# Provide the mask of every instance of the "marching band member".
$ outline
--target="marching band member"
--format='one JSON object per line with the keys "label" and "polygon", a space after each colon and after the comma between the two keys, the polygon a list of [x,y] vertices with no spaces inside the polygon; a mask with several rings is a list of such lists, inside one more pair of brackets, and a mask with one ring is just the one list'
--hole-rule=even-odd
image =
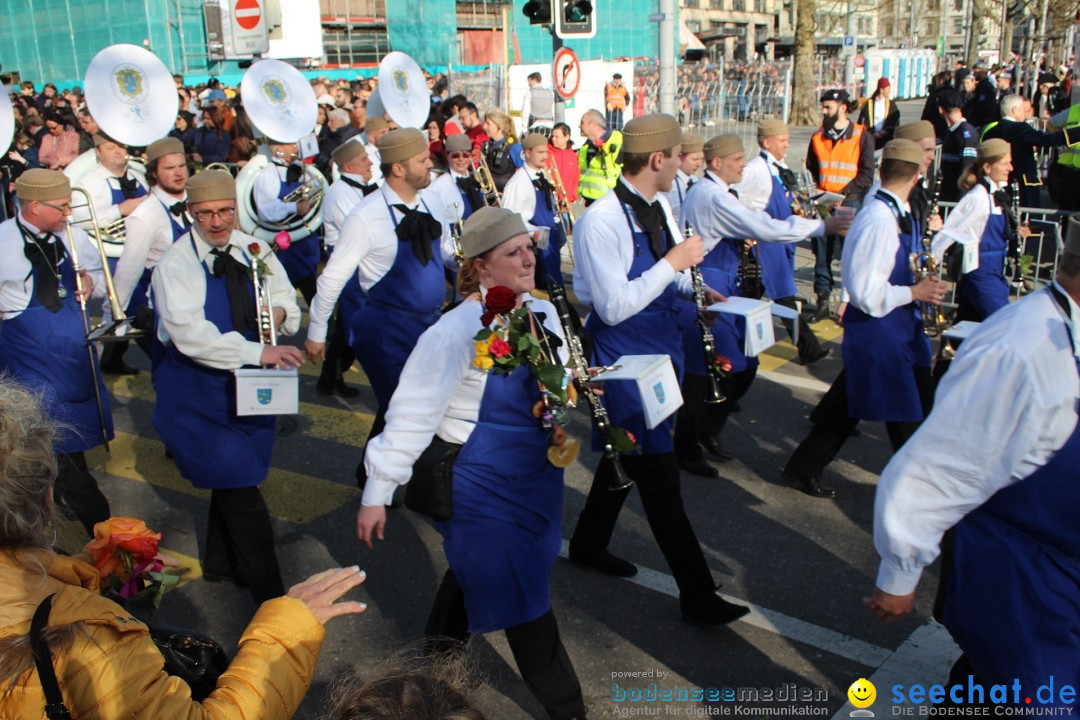
{"label": "marching band member", "polygon": [[[623,128],[623,172],[613,191],[596,200],[576,227],[574,287],[580,299],[593,308],[586,325],[594,340],[593,364],[609,365],[625,354],[670,354],[679,375],[683,364],[677,317],[677,296],[692,294],[691,280],[684,271],[703,260],[704,246],[699,235],[684,240],[662,194],[670,190],[679,163],[681,132],[677,120],[661,113],[634,118]],[[637,483],[652,532],[678,584],[683,618],[689,622],[713,625],[728,623],[744,615],[749,609],[728,603],[718,596],[712,574],[683,507],[678,466],[673,450],[671,416],[651,431],[646,429],[641,399],[634,383],[608,383],[603,398],[612,423],[636,435],[642,454],[620,457],[627,475]],[[611,554],[607,549],[619,512],[630,489],[612,491],[608,489],[612,463],[601,461],[570,544],[570,561],[591,566],[610,575],[630,576],[638,571],[634,565]],[[721,299],[719,292],[706,291],[711,303]]]}
{"label": "marching band member", "polygon": [[[87,466],[84,452],[114,437],[108,395],[98,369],[90,360],[79,298],[104,297],[105,289],[99,250],[82,229],[72,226],[70,237],[65,232],[72,196],[69,179],[57,170],[33,169],[25,171],[15,182],[20,208],[16,216],[0,224],[0,322],[0,373],[8,373],[43,395],[46,413],[65,426],[54,444],[58,465],[55,486],[58,502],[72,510],[91,537],[94,524],[110,518],[109,504]],[[74,241],[79,262],[82,291],[78,291],[70,243]],[[102,402],[100,415],[97,397]]]}
{"label": "marching band member", "polygon": [[[370,548],[372,536],[383,539],[387,509],[396,488],[410,481],[416,460],[432,442],[460,445],[453,467],[451,517],[437,522],[449,567],[441,584],[425,630],[428,636],[464,642],[470,634],[503,630],[527,687],[555,720],[586,717],[580,684],[561,640],[550,597],[550,578],[559,552],[563,495],[563,471],[547,461],[551,431],[544,429],[532,410],[541,397],[540,387],[528,363],[508,373],[487,372],[476,364],[474,335],[484,326],[485,299],[495,286],[545,316],[540,322],[548,334],[563,338],[554,306],[532,297],[535,260],[528,231],[519,215],[505,208],[482,208],[465,223],[461,244],[467,260],[458,286],[465,300],[420,336],[401,376],[401,381],[389,408],[385,430],[369,443],[366,461],[368,476],[357,521],[359,536]],[[440,373],[433,377],[429,358],[441,358]]]}
{"label": "marching band member", "polygon": [[[758,127],[757,134],[760,153],[746,164],[742,179],[737,187],[739,200],[749,209],[758,212],[763,211],[776,220],[786,220],[794,213],[792,203],[799,186],[794,174],[784,162],[790,143],[789,129],[782,120],[763,120]],[[776,303],[793,309],[797,307],[795,297],[794,271],[796,246],[792,243],[766,243],[755,245],[750,251],[756,256],[761,272],[763,291]],[[797,347],[799,360],[804,365],[809,365],[829,355],[830,351],[821,347],[813,331],[800,314]],[[785,327],[792,331],[791,322],[785,320]]]}
{"label": "marching band member", "polygon": [[[331,155],[340,170],[340,178],[330,186],[323,204],[323,230],[328,252],[333,253],[346,218],[362,201],[365,197],[379,189],[372,181],[372,163],[364,143],[355,137],[338,146]],[[319,379],[315,390],[324,395],[336,394],[345,398],[357,397],[360,391],[347,385],[343,375],[353,364],[355,356],[347,337],[346,327],[352,315],[362,302],[363,296],[358,280],[354,277],[345,287],[336,310]]]}
{"label": "marching band member", "polygon": [[[874,594],[866,605],[880,618],[888,622],[910,614],[922,570],[936,558],[946,529],[955,533],[950,576],[944,598],[943,622],[965,655],[954,669],[949,682],[966,683],[970,673],[986,687],[1005,683],[1030,690],[1052,678],[1080,677],[1080,635],[1062,628],[1076,628],[1080,620],[1076,599],[1080,578],[1080,547],[1075,514],[1080,500],[1080,383],[1076,372],[1080,364],[1080,223],[1072,218],[1055,281],[1050,288],[1027,296],[992,315],[966,340],[941,383],[931,415],[882,472],[875,499],[874,540],[881,558]],[[1076,708],[1075,696],[1052,696],[1038,699],[1052,707]],[[1010,642],[1002,628],[1024,627],[1025,643]]]}
{"label": "marching band member", "polygon": [[526,135],[521,142],[524,152],[525,165],[517,170],[504,187],[501,206],[516,211],[525,219],[532,229],[548,230],[548,244],[540,253],[540,261],[538,265],[539,287],[546,288],[549,276],[562,285],[561,250],[567,241],[561,223],[556,220],[555,189],[545,172],[548,154],[547,136],[537,131]]}
{"label": "marching band member", "polygon": [[446,137],[445,148],[449,162],[449,170],[431,183],[431,192],[442,195],[444,207],[452,208],[456,205],[461,206],[455,210],[447,210],[447,220],[465,220],[473,213],[487,204],[478,183],[472,175],[472,145],[467,135],[459,133]]}
{"label": "marching band member", "polygon": [[[710,139],[704,146],[706,169],[703,179],[689,193],[683,206],[682,221],[704,237],[707,254],[701,266],[706,284],[725,296],[739,295],[739,258],[748,238],[766,243],[791,243],[805,238],[846,232],[848,220],[836,217],[820,220],[791,216],[780,221],[762,212],[749,211],[733,194],[730,186],[741,182],[746,161],[742,141],[736,135],[722,135]],[[683,352],[686,358],[686,372],[683,382],[684,405],[680,409],[675,431],[675,450],[680,468],[692,474],[717,478],[717,470],[706,462],[702,448],[721,460],[732,458],[720,445],[719,436],[733,405],[747,392],[756,374],[758,360],[745,355],[745,319],[722,313],[715,321],[714,335],[717,353],[730,359],[731,371],[719,383],[726,402],[706,405],[709,383],[700,333],[696,327],[687,327],[683,335]],[[693,316],[697,309],[686,304],[683,311]]]}
{"label": "marching band member", "polygon": [[[304,217],[310,211],[311,201],[307,199],[286,202],[285,198],[304,184],[305,167],[299,160],[299,152],[296,144],[271,140],[268,145],[271,152],[271,162],[259,172],[255,180],[252,192],[259,222],[279,223],[293,216]],[[278,258],[288,274],[289,282],[299,290],[309,306],[315,293],[315,278],[321,253],[317,234],[292,240],[290,248],[278,252]]]}
{"label": "marching band member", "polygon": [[843,248],[843,286],[849,303],[843,315],[845,333],[842,348],[844,363],[843,392],[829,393],[837,407],[824,408],[820,404],[812,416],[816,424],[788,461],[781,476],[814,497],[834,498],[835,491],[820,484],[821,474],[837,453],[859,420],[884,421],[894,451],[900,448],[922,422],[931,399],[930,351],[917,302],[940,303],[948,286],[933,276],[915,282],[909,254],[922,251],[922,226],[909,210],[908,197],[917,183],[927,153],[913,140],[894,139],[885,145],[880,171],[881,187],[858,214]]}
{"label": "marching band member", "polygon": [[[129,167],[127,148],[100,132],[93,137],[98,164],[79,178],[74,185],[89,192],[98,224],[102,229],[127,217],[146,200],[148,192],[143,179]],[[138,370],[124,362],[123,357],[128,345],[127,341],[107,343],[102,354],[102,369],[104,373],[124,375],[137,374]],[[84,230],[91,230],[91,210],[79,201],[73,210],[72,217]],[[117,261],[110,260],[110,269],[114,269]],[[106,303],[106,316],[111,315],[110,308]]]}
{"label": "marching band member", "polygon": [[[1011,198],[1007,192],[1008,176],[1012,169],[1010,146],[1005,140],[993,138],[978,145],[976,163],[965,171],[960,180],[961,186],[966,192],[945,222],[942,231],[934,238],[933,251],[940,258],[948,247],[959,238],[979,237],[979,268],[962,276],[958,286],[958,300],[957,321],[968,320],[980,322],[1009,303],[1009,282],[1005,275],[1005,266],[1011,233],[1010,223],[1019,219],[1010,219],[1007,213]],[[1024,238],[1029,232],[1028,227],[1020,227],[1015,230]]]}
{"label": "marching band member", "polygon": [[672,216],[677,219],[681,217],[681,208],[684,200],[689,190],[698,180],[696,175],[704,165],[704,148],[705,138],[699,135],[684,133],[682,140],[682,148],[679,167],[677,171],[672,190],[666,193],[672,212]]}
{"label": "marching band member", "polygon": [[202,558],[203,576],[209,580],[229,580],[248,587],[257,603],[284,594],[269,515],[259,487],[269,471],[275,434],[275,416],[236,416],[231,371],[246,366],[298,367],[304,360],[299,348],[261,343],[254,290],[249,270],[254,261],[251,248],[256,247],[269,270],[264,276],[274,309],[273,321],[283,335],[297,332],[301,315],[283,265],[263,242],[234,230],[237,203],[235,181],[224,171],[202,171],[187,182],[188,204],[194,226],[162,256],[151,279],[159,340],[166,349],[153,375],[157,399],[153,417],[154,426],[183,476],[198,488],[211,489],[208,529]]}
{"label": "marching band member", "polygon": [[405,363],[419,336],[437,320],[446,294],[443,258],[452,256],[441,245],[450,236],[442,221],[443,209],[436,197],[421,191],[429,185],[432,165],[427,141],[418,129],[402,128],[388,132],[379,142],[385,181],[378,191],[369,196],[347,216],[334,251],[318,281],[318,290],[310,310],[306,350],[313,361],[325,359],[328,324],[335,304],[352,277],[357,276],[365,297],[360,308],[352,314],[349,329],[356,355],[369,380],[379,406],[370,437],[376,436],[383,428],[386,409]]}
{"label": "marching band member", "polygon": [[[192,222],[186,208],[188,172],[187,160],[182,142],[175,138],[165,138],[152,143],[147,149],[147,179],[151,189],[150,200],[139,205],[125,220],[125,243],[114,274],[114,283],[120,305],[128,316],[137,316],[141,309],[149,307],[150,280],[154,268],[162,256],[174,242],[187,233]],[[149,356],[149,341],[140,338],[139,342]]]}
{"label": "marching band member", "polygon": [[366,143],[366,150],[372,164],[372,182],[378,185],[382,185],[384,178],[381,169],[382,162],[378,147],[378,142],[391,128],[385,117],[379,116],[373,116],[366,119],[364,125],[364,135]]}

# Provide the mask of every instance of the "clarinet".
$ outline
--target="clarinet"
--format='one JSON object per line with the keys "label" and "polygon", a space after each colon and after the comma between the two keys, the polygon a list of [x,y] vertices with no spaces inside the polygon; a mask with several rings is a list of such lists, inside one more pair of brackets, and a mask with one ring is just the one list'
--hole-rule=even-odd
{"label": "clarinet", "polygon": [[[719,404],[726,400],[720,388],[721,372],[717,362],[714,338],[711,331],[710,322],[706,319],[707,305],[705,297],[705,288],[703,276],[699,266],[690,266],[690,270],[696,313],[696,321],[702,340],[706,372],[709,383],[709,392],[705,399],[707,404]],[[690,238],[694,233],[692,227],[687,223],[684,230],[684,238]]]}
{"label": "clarinet", "polygon": [[1010,275],[1008,271],[1011,263],[1013,271],[1010,280],[1017,280],[1019,275],[1019,260],[1022,254],[1021,241],[1019,230],[1021,224],[1020,211],[1020,185],[1018,181],[1013,181],[1009,186],[1011,195],[1009,208],[1006,210],[1007,222],[1009,226],[1009,234],[1005,268],[1006,275]]}
{"label": "clarinet", "polygon": [[615,430],[600,397],[588,384],[588,364],[580,338],[576,332],[568,301],[563,287],[549,277],[548,283],[550,300],[556,309],[566,337],[570,364],[578,370],[579,376],[573,381],[579,393],[587,402],[603,444],[603,457],[610,462],[614,470],[608,481],[608,490],[613,492],[625,489],[632,485],[632,481],[626,473],[621,463],[615,444],[614,434]]}

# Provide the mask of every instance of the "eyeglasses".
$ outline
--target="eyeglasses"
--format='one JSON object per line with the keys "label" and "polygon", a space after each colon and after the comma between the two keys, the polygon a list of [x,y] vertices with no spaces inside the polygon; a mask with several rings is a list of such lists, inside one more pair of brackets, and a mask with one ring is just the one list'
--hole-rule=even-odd
{"label": "eyeglasses", "polygon": [[70,202],[59,205],[43,201],[38,201],[43,205],[50,208],[54,209],[66,215],[72,213],[72,208]]}
{"label": "eyeglasses", "polygon": [[224,221],[229,221],[233,220],[236,214],[236,207],[231,208],[226,208],[218,210],[202,210],[194,211],[192,214],[197,221],[201,223],[207,223],[211,222],[213,218],[217,217]]}
{"label": "eyeglasses", "polygon": [[450,158],[455,159],[468,158],[472,155],[468,152],[451,152],[449,155]]}

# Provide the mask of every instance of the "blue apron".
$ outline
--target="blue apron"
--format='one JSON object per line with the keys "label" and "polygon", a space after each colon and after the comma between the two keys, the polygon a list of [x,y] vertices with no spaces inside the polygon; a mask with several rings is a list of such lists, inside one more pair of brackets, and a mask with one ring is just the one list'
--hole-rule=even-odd
{"label": "blue apron", "polygon": [[955,528],[955,561],[948,582],[943,621],[984,684],[1011,684],[1015,677],[1036,704],[1035,689],[1054,678],[1055,700],[1051,705],[1078,708],[1076,700],[1064,706],[1055,694],[1062,684],[1080,685],[1080,524],[1077,520],[1077,509],[1080,505],[1080,425],[1048,463],[1023,480],[1002,489],[960,521]]}
{"label": "blue apron", "polygon": [[30,300],[25,310],[16,317],[0,321],[0,371],[9,371],[19,380],[43,395],[44,410],[50,418],[69,427],[61,430],[53,444],[55,454],[83,452],[104,443],[94,386],[96,382],[103,402],[107,439],[112,440],[114,436],[109,396],[99,372],[92,372],[81,308],[75,297],[75,273],[69,258],[65,257],[60,264],[60,287],[68,291],[60,310],[53,313],[39,303],[36,296],[37,268],[33,268]]}
{"label": "blue apron", "polygon": [[489,372],[476,425],[454,463],[452,507],[451,519],[436,524],[444,539],[444,552],[464,595],[470,633],[490,632],[522,624],[544,615],[551,607],[549,581],[560,549],[563,490],[563,472],[546,461],[549,434],[530,413],[533,406],[540,398],[539,385],[527,367],[519,367],[508,375]]}
{"label": "blue apron", "polygon": [[[139,309],[149,305],[149,294],[153,268],[145,267],[133,291],[127,307],[125,309],[125,315],[134,316]],[[169,220],[174,243],[187,233],[189,229],[176,221],[168,206],[159,198]]]}
{"label": "blue apron", "polygon": [[461,190],[460,186],[457,185],[457,177],[452,175],[451,179],[454,183],[455,189],[460,197],[462,202],[462,210],[461,221],[464,222],[476,209],[472,205],[469,197],[467,193]]}
{"label": "blue apron", "polygon": [[1009,304],[1009,285],[1004,274],[1005,259],[1007,246],[1006,218],[1004,212],[996,215],[990,214],[979,243],[979,267],[973,272],[963,274],[959,284],[959,293],[966,303],[970,303],[979,315],[978,321],[984,320],[997,310]]}
{"label": "blue apron", "polygon": [[[913,368],[930,366],[930,345],[922,330],[921,311],[915,302],[894,309],[883,318],[874,318],[851,304],[844,315],[844,336],[842,346],[849,416],[860,420],[892,422],[917,422],[925,418]],[[912,216],[912,233],[899,235],[894,265],[888,281],[891,285],[910,285],[915,282],[909,256],[921,234],[917,220]],[[877,201],[885,203],[896,214],[896,210],[891,203],[876,195]]]}
{"label": "blue apron", "polygon": [[[275,435],[275,416],[236,416],[235,380],[232,371],[209,368],[182,354],[173,344],[168,344],[151,378],[158,396],[153,415],[153,424],[183,476],[197,487],[207,489],[229,489],[256,486],[264,480],[269,470]],[[225,276],[214,276],[202,261],[207,291],[203,305],[205,316],[222,334],[234,331]],[[257,331],[245,330],[241,333],[250,341],[258,341]],[[193,253],[197,254],[194,239],[189,235]]]}
{"label": "blue apron", "polygon": [[[796,243],[785,243],[758,242],[753,249],[761,267],[763,286],[768,297],[773,300],[796,296],[796,289],[794,279]],[[792,217],[791,199],[779,177],[771,174],[772,188],[768,203],[765,212],[775,219],[782,221]]]}
{"label": "blue apron", "polygon": [[[111,195],[111,205],[117,206],[129,199],[120,187],[113,187],[112,184],[107,182]],[[140,198],[148,195],[147,189],[136,178],[136,188],[132,198]],[[115,273],[117,263],[119,258],[113,258],[109,257],[107,261],[109,265],[110,272]],[[112,177],[113,181],[118,178]],[[127,171],[125,171],[125,178],[127,175]]]}
{"label": "blue apron", "polygon": [[540,190],[533,186],[535,211],[529,221],[533,225],[550,228],[548,247],[541,254],[540,261],[545,278],[553,278],[562,286],[563,278],[561,264],[561,249],[565,245],[566,239],[561,226],[556,220],[554,209],[547,206],[552,203],[551,194]]}
{"label": "blue apron", "polygon": [[[594,341],[592,365],[597,366],[613,365],[624,354],[669,354],[681,382],[683,362],[676,284],[672,283],[643,310],[613,327],[604,323],[595,312],[590,314],[585,324]],[[612,423],[634,434],[643,453],[652,454],[671,452],[673,448],[672,431],[675,415],[671,415],[653,430],[646,430],[642,404],[636,383],[629,381],[606,382],[603,400]],[[656,264],[646,233],[635,231],[626,204],[621,205],[631,232],[635,253],[626,279],[631,282]],[[592,434],[594,450],[603,448],[595,427]]]}
{"label": "blue apron", "polygon": [[[361,306],[353,313],[349,322],[353,348],[381,408],[388,406],[405,363],[421,334],[438,320],[446,292],[439,237],[432,240],[432,261],[423,266],[413,251],[411,243],[395,239],[398,244],[394,262],[389,271],[368,290]],[[387,208],[396,230],[398,223],[396,212],[387,201]],[[425,202],[423,207],[430,213]]]}
{"label": "blue apron", "polygon": [[[293,240],[288,250],[280,250],[276,253],[279,260],[285,269],[291,284],[297,286],[300,281],[316,275],[317,266],[320,259],[320,249],[319,236],[316,232],[305,237]],[[277,199],[282,200],[289,194],[302,185],[302,180],[287,182],[279,176],[280,184]],[[276,173],[276,168],[281,166],[274,165]]]}

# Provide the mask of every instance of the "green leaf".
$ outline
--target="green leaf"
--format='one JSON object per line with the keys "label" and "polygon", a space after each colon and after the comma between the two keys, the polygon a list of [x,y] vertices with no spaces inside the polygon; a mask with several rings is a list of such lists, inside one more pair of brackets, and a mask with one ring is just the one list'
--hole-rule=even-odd
{"label": "green leaf", "polygon": [[493,331],[487,328],[482,328],[474,337],[474,341],[481,342],[486,342],[490,337],[493,333]]}
{"label": "green leaf", "polygon": [[619,453],[630,454],[638,453],[638,446],[630,437],[626,430],[620,427],[612,427],[610,433],[610,442]]}

